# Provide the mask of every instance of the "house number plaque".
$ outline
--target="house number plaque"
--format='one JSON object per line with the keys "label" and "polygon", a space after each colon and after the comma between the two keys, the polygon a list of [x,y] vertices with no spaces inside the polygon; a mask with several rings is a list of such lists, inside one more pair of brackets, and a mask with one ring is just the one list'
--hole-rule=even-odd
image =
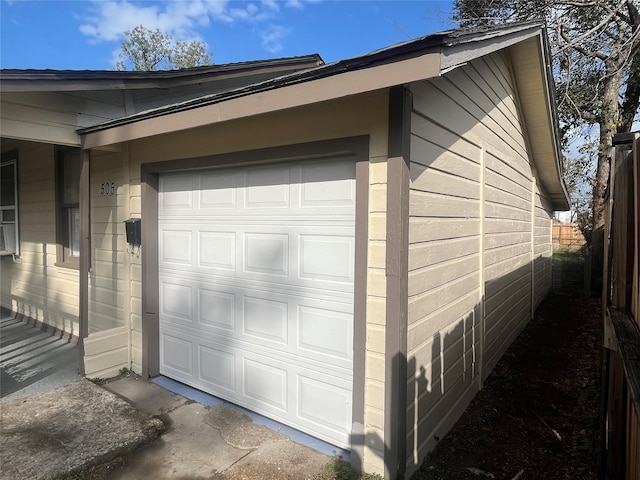
{"label": "house number plaque", "polygon": [[115,195],[116,193],[116,189],[115,182],[104,182],[100,184],[100,195],[103,196],[108,196]]}

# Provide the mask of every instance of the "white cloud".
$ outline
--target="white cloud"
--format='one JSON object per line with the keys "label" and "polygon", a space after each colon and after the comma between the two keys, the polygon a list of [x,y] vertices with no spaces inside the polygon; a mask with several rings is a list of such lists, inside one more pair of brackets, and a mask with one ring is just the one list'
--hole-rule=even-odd
{"label": "white cloud", "polygon": [[[238,21],[257,24],[263,22],[275,20],[283,15],[282,7],[300,9],[307,3],[316,2],[321,0],[256,0],[252,2],[225,0],[180,0],[135,2],[131,0],[94,0],[88,12],[81,17],[80,31],[93,43],[119,41],[126,31],[140,25],[152,30],[159,29],[170,34],[178,39],[189,40],[198,39],[198,29],[209,25],[212,21],[230,23]],[[272,53],[280,51],[284,48],[282,41],[292,30],[281,25],[271,25],[260,33],[263,48]]]}
{"label": "white cloud", "polygon": [[270,19],[274,17],[274,12],[272,8],[268,8],[267,10],[263,10],[254,3],[249,3],[243,8],[229,8],[229,15],[234,19],[250,22],[259,22]]}
{"label": "white cloud", "polygon": [[261,0],[261,1],[265,8],[276,11],[279,11],[279,6],[277,1],[275,0]]}
{"label": "white cloud", "polygon": [[262,32],[261,31],[262,45],[264,49],[271,53],[276,53],[281,51],[284,47],[282,41],[290,32],[290,29],[280,25],[270,25],[267,29]]}

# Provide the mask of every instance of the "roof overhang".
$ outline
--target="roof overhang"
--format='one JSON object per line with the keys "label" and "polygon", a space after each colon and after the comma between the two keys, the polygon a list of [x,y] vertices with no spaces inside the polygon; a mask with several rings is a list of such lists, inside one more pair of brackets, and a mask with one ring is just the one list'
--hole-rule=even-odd
{"label": "roof overhang", "polygon": [[512,45],[509,50],[513,69],[513,74],[518,90],[519,101],[529,141],[529,146],[539,178],[554,209],[561,211],[570,209],[569,197],[562,176],[561,160],[562,156],[554,90],[554,82],[551,69],[549,49],[545,32],[541,30],[538,34],[522,42]]}
{"label": "roof overhang", "polygon": [[107,145],[209,125],[287,109],[309,105],[387,88],[397,85],[434,77],[440,75],[440,53],[434,52],[391,63],[384,63],[370,68],[347,71],[317,78],[306,78],[296,74],[273,81],[189,102],[151,111],[82,130],[84,148],[99,148]]}
{"label": "roof overhang", "polygon": [[316,67],[325,64],[319,54],[224,64],[218,64],[179,70],[137,71],[91,70],[24,70],[4,69],[0,71],[3,93],[26,92],[69,92],[107,90],[136,90],[154,88],[170,88],[177,85],[189,85],[270,73],[270,72],[283,73]]}
{"label": "roof overhang", "polygon": [[[498,27],[448,31],[405,42],[349,59],[286,75],[263,82],[177,104],[162,107],[78,130],[84,136],[87,148],[94,148],[111,143],[125,141],[150,135],[186,129],[209,124],[335,99],[426,79],[441,75],[450,69],[474,59],[508,47],[540,33],[541,25],[538,21],[521,24],[511,24]],[[120,127],[139,123],[151,124],[157,129],[134,128],[128,133]],[[244,107],[246,100],[238,101],[246,97],[251,97],[246,107],[234,112],[225,112],[227,105]],[[162,128],[162,121],[148,123],[149,120],[163,117],[174,126]],[[194,122],[186,112],[203,109],[208,115],[193,112]],[[113,135],[97,135],[100,131],[112,130]],[[180,114],[181,123],[171,121],[176,114]]]}

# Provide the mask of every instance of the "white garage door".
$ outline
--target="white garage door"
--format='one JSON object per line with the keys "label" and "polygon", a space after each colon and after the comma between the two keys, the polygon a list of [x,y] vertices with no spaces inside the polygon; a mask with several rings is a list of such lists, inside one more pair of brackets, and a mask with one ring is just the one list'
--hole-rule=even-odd
{"label": "white garage door", "polygon": [[164,175],[160,178],[159,219],[160,350],[162,374],[266,415],[342,447],[349,447],[352,404],[354,234],[355,226],[355,165],[352,159],[326,159],[314,161]]}

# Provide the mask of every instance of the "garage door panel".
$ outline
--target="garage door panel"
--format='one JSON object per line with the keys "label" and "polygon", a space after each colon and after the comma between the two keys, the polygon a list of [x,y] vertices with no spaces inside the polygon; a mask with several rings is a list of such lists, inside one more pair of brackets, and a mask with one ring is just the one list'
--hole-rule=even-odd
{"label": "garage door panel", "polygon": [[338,432],[347,431],[350,427],[349,423],[351,419],[351,390],[340,386],[303,375],[298,375],[298,414],[302,420],[318,425],[325,429],[332,429]]}
{"label": "garage door panel", "polygon": [[160,181],[159,204],[159,247],[161,366],[162,373],[342,446],[348,446],[351,423],[353,348],[353,292],[355,253],[355,162],[325,160],[249,167],[163,176]]}
{"label": "garage door panel", "polygon": [[353,237],[324,235],[302,235],[298,237],[300,255],[299,278],[311,280],[315,282],[319,280],[349,284],[353,285],[353,267],[355,259],[355,245]]}
{"label": "garage door panel", "polygon": [[259,298],[248,296],[243,296],[243,334],[261,341],[265,341],[269,344],[274,342],[282,344],[286,347],[288,343],[288,303],[264,298]]}
{"label": "garage door panel", "polygon": [[189,340],[165,333],[161,338],[161,352],[162,364],[167,368],[185,374],[191,378],[193,375],[193,343]]}
{"label": "garage door panel", "polygon": [[222,171],[207,172],[200,175],[200,191],[195,193],[199,199],[199,205],[201,210],[212,209],[235,209],[237,204],[237,187],[238,181],[236,172],[226,170]]}
{"label": "garage door panel", "polygon": [[355,184],[352,180],[355,176],[355,166],[353,162],[343,162],[338,161],[325,163],[306,163],[301,166],[301,188],[300,207],[330,209],[338,206],[355,207]]}
{"label": "garage door panel", "polygon": [[174,283],[166,281],[162,281],[160,285],[160,297],[159,301],[160,307],[160,314],[167,318],[170,317],[176,322],[184,324],[188,324],[193,323],[194,319],[193,302],[193,291],[192,286],[179,283]]}
{"label": "garage door panel", "polygon": [[198,345],[198,354],[199,378],[213,387],[227,391],[227,395],[232,394],[237,390],[237,357],[232,353],[204,345]]}
{"label": "garage door panel", "polygon": [[160,189],[162,192],[162,199],[159,206],[160,210],[177,210],[192,209],[194,205],[193,198],[193,192],[195,189],[194,181],[197,181],[197,177],[180,175],[167,175],[160,178]]}
{"label": "garage door panel", "polygon": [[301,304],[298,308],[298,341],[299,348],[312,352],[322,358],[327,356],[332,358],[325,361],[335,360],[337,364],[347,366],[353,358],[353,339],[352,335],[353,329],[352,314],[348,312],[333,311],[326,308],[315,308]]}
{"label": "garage door panel", "polygon": [[192,231],[185,229],[178,230],[176,229],[162,229],[160,232],[160,251],[162,252],[161,263],[166,264],[175,264],[179,265],[192,266]]}
{"label": "garage door panel", "polygon": [[269,364],[268,359],[253,359],[245,358],[243,365],[243,392],[244,396],[251,398],[258,404],[271,409],[279,410],[283,413],[286,413],[288,409],[287,400],[287,372],[286,368],[278,367],[272,364]]}
{"label": "garage door panel", "polygon": [[198,265],[205,268],[229,271],[236,271],[236,243],[237,241],[235,232],[221,231],[201,231],[198,238],[199,240]]}
{"label": "garage door panel", "polygon": [[[268,283],[258,283],[214,281],[207,277],[188,276],[185,272],[185,276],[163,274],[160,289],[161,322],[169,327],[171,323],[185,327],[197,328],[219,335],[230,335],[240,338],[247,335],[246,341],[267,345],[273,348],[300,348],[306,350],[299,355],[308,355],[311,350],[319,355],[335,355],[341,358],[352,359],[353,308],[347,296],[342,299],[334,293],[314,296],[311,289],[285,287],[280,288]],[[298,345],[292,345],[291,340],[300,338]],[[332,360],[324,357],[323,362]],[[252,294],[246,295],[248,289]]]}
{"label": "garage door panel", "polygon": [[198,320],[201,324],[231,332],[235,331],[236,319],[236,296],[232,293],[207,289],[205,288],[198,288],[198,307],[199,313]]}
{"label": "garage door panel", "polygon": [[[161,228],[161,255],[159,267],[164,271],[207,274],[221,280],[225,278],[267,282],[285,286],[306,287],[322,291],[352,292],[355,255],[355,240],[346,232],[353,232],[353,227],[295,226],[274,233],[269,226],[245,226],[249,232],[238,235],[234,232],[209,227],[196,233],[197,225],[187,225],[181,230]],[[198,238],[194,253],[191,240],[192,236]],[[324,231],[322,235],[309,233],[320,230]]]}
{"label": "garage door panel", "polygon": [[244,193],[244,209],[265,208],[286,208],[290,206],[290,168],[287,164],[280,166],[253,167],[245,170],[245,188],[238,193]]}
{"label": "garage door panel", "polygon": [[289,237],[287,234],[250,232],[244,234],[243,251],[243,261],[244,273],[251,274],[262,274],[271,275],[279,277],[287,277],[289,273]]}

